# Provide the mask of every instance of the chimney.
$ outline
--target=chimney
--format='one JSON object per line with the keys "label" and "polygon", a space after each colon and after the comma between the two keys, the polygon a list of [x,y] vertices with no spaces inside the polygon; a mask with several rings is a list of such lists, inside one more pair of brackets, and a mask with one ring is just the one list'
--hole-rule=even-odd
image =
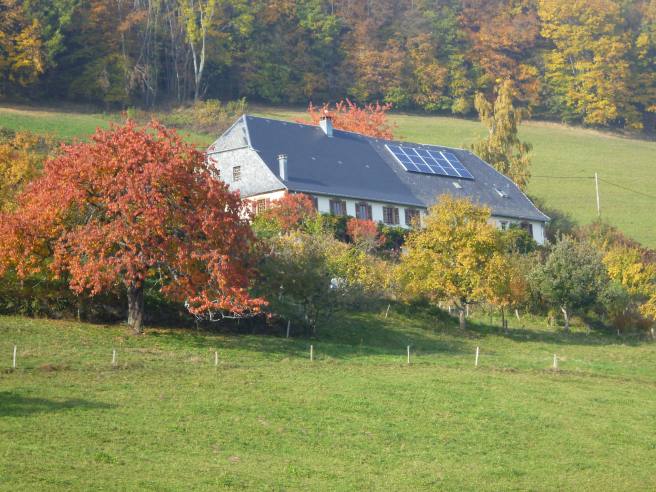
{"label": "chimney", "polygon": [[328,137],[332,137],[333,135],[332,116],[330,115],[326,112],[320,119],[320,126],[323,131]]}
{"label": "chimney", "polygon": [[281,180],[286,181],[287,179],[288,172],[287,171],[287,161],[288,159],[286,154],[280,154],[279,156],[278,154],[279,170],[279,175],[281,179]]}

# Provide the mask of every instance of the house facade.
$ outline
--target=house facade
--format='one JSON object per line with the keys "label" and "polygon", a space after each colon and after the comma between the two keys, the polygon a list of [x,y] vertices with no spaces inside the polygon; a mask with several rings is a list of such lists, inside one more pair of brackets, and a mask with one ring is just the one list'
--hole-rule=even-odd
{"label": "house facade", "polygon": [[545,224],[549,220],[512,181],[467,150],[438,146],[386,140],[334,129],[329,117],[323,118],[319,126],[243,115],[207,149],[207,159],[224,181],[252,203],[256,211],[265,209],[270,201],[282,197],[286,192],[304,193],[312,197],[317,211],[372,220],[394,226],[409,227],[421,220],[429,208],[443,194],[469,198],[472,202],[489,207],[492,215],[491,222],[501,230],[516,225],[526,229],[539,244],[545,244]]}

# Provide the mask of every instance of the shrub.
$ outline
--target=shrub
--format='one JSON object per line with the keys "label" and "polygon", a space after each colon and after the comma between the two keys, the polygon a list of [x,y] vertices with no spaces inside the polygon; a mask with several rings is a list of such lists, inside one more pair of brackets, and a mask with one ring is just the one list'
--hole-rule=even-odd
{"label": "shrub", "polygon": [[607,274],[599,253],[591,244],[577,241],[570,237],[564,237],[552,247],[546,262],[535,269],[531,274],[531,281],[544,301],[552,307],[560,309],[564,317],[565,323],[565,330],[568,331],[570,316],[573,311],[592,306],[597,300],[607,282]]}

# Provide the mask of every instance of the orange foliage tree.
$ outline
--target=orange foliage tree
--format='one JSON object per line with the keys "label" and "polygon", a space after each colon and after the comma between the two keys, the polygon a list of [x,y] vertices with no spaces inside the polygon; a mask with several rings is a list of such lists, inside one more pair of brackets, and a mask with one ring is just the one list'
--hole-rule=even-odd
{"label": "orange foliage tree", "polygon": [[95,295],[121,284],[128,292],[128,323],[135,333],[141,333],[144,308],[144,282],[151,277],[169,299],[184,302],[191,313],[198,316],[214,316],[227,312],[242,316],[258,312],[265,301],[250,296],[248,290],[251,271],[248,260],[252,236],[242,200],[222,182],[214,178],[206,167],[203,155],[181,139],[176,133],[154,122],[141,129],[128,121],[124,126],[115,126],[108,131],[98,130],[89,143],[79,143],[62,147],[61,154],[47,162],[42,175],[30,184],[18,198],[17,209],[0,217],[0,275],[7,267],[14,267],[19,278],[41,273],[67,279],[73,292]]}
{"label": "orange foliage tree", "polygon": [[316,214],[312,199],[307,195],[300,193],[295,194],[285,193],[285,195],[279,199],[272,201],[266,210],[260,213],[258,219],[273,222],[281,232],[287,232],[297,229],[308,219]]}
{"label": "orange foliage tree", "polygon": [[332,118],[334,128],[359,133],[378,138],[389,139],[393,139],[395,126],[387,120],[387,112],[392,108],[392,104],[370,104],[360,107],[348,99],[337,102],[332,108],[329,103],[325,103],[319,108],[310,103],[307,111],[312,123],[318,125],[322,116],[329,114]]}
{"label": "orange foliage tree", "polygon": [[350,218],[347,223],[347,235],[355,245],[367,251],[371,251],[385,239],[383,238],[379,238],[377,224],[372,220],[366,220],[354,218]]}

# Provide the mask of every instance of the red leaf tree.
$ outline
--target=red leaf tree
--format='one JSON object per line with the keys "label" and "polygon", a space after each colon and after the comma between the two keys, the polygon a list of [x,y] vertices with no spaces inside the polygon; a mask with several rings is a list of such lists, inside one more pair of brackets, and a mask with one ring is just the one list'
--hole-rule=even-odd
{"label": "red leaf tree", "polygon": [[204,155],[185,142],[174,132],[154,122],[143,129],[128,121],[124,126],[114,126],[109,131],[98,130],[90,142],[64,146],[61,154],[46,163],[42,176],[31,183],[18,199],[19,205],[15,212],[0,217],[0,272],[12,266],[20,277],[42,272],[66,278],[73,292],[95,295],[121,284],[127,289],[128,307],[128,323],[137,334],[141,331],[144,308],[143,293],[146,279],[155,278],[164,295],[173,300],[184,301],[192,314],[203,315],[227,312],[243,315],[258,312],[265,301],[249,296],[248,290],[251,271],[248,259],[252,238],[244,204],[237,194],[230,192],[224,183],[214,178],[205,164]]}
{"label": "red leaf tree", "polygon": [[348,99],[337,102],[332,108],[329,103],[324,103],[321,108],[315,107],[311,102],[307,111],[312,123],[319,125],[321,117],[327,114],[331,116],[334,128],[359,133],[378,138],[389,139],[393,139],[395,126],[388,121],[387,116],[388,111],[392,108],[392,104],[370,104],[360,107]]}
{"label": "red leaf tree", "polygon": [[279,199],[271,201],[267,209],[260,214],[261,218],[270,221],[274,221],[282,232],[287,232],[297,229],[309,218],[315,215],[316,211],[311,197],[305,194],[299,193],[295,194],[289,193],[285,193],[285,195]]}
{"label": "red leaf tree", "polygon": [[366,251],[371,251],[382,242],[378,232],[378,227],[375,221],[354,218],[350,218],[347,223],[347,227],[346,229],[347,235],[355,245],[362,248]]}

